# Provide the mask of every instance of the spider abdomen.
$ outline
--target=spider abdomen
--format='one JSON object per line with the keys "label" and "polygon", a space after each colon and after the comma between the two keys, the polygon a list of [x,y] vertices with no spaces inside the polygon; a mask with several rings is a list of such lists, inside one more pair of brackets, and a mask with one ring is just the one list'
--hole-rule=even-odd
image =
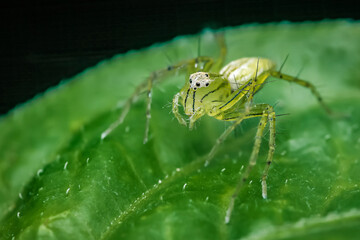
{"label": "spider abdomen", "polygon": [[[233,61],[228,64],[221,69],[220,74],[224,76],[230,83],[232,91],[234,91],[238,89],[242,86],[246,84],[252,79],[256,78],[265,80],[269,74],[269,70],[275,69],[275,63],[268,59],[262,58],[252,57],[250,58],[241,58]],[[264,74],[266,76],[264,79]]]}

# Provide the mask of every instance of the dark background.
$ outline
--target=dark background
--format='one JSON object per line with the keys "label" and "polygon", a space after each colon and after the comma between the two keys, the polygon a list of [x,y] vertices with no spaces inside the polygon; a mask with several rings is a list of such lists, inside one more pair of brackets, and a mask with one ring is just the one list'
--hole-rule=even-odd
{"label": "dark background", "polygon": [[287,20],[297,22],[308,20],[317,20],[343,18],[359,19],[360,10],[359,6],[343,1],[294,1],[259,0],[233,1],[197,0],[189,1],[185,0],[160,2],[150,1],[114,1],[74,1],[70,2],[53,0],[41,1],[16,2],[9,5],[1,4],[0,10],[0,115],[7,112],[18,104],[26,101],[49,87],[57,84],[62,80],[70,77],[97,63],[102,60],[132,49],[138,49],[149,46],[154,43],[167,41],[179,35],[194,34],[206,27],[218,28],[256,22],[261,23]]}

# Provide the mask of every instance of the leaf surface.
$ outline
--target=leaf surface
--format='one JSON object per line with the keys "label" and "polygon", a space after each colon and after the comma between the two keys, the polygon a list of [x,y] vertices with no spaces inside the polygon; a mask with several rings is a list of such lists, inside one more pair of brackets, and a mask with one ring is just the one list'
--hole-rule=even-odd
{"label": "leaf surface", "polygon": [[[360,99],[360,54],[360,26],[357,22],[333,21],[316,23],[251,25],[237,28],[226,29],[225,35],[228,51],[227,62],[244,56],[259,56],[271,58],[280,65],[288,53],[290,57],[282,71],[295,76],[304,67],[300,77],[315,83],[329,107],[349,117],[333,118],[328,116],[307,89],[272,79],[256,97],[255,102],[274,104],[277,114],[291,114],[277,117],[277,142],[276,151],[268,179],[268,200],[261,199],[261,176],[267,153],[268,133],[264,137],[257,165],[251,173],[249,180],[238,196],[230,224],[224,224],[225,213],[232,193],[249,159],[258,120],[247,120],[224,143],[209,166],[204,168],[204,158],[220,135],[229,124],[205,117],[198,122],[195,130],[191,131],[178,124],[171,113],[171,99],[184,82],[184,76],[174,76],[154,88],[149,144],[142,144],[145,125],[145,100],[144,95],[134,104],[123,124],[103,141],[99,136],[121,113],[122,105],[132,92],[152,71],[169,65],[166,55],[175,62],[197,56],[197,36],[181,37],[168,43],[114,57],[101,63],[15,109],[0,119],[0,239],[277,239],[356,239],[360,234],[360,153],[359,103]],[[202,34],[201,54],[216,57],[219,51],[212,33],[208,31]]]}

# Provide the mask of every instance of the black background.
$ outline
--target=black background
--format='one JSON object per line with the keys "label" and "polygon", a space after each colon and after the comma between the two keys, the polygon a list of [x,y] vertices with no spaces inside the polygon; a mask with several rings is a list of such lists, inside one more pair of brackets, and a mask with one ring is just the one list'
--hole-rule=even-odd
{"label": "black background", "polygon": [[41,1],[16,2],[0,6],[0,114],[4,114],[18,104],[24,102],[39,93],[67,78],[71,77],[102,60],[132,49],[138,49],[149,46],[154,43],[167,41],[178,35],[194,34],[206,27],[218,28],[256,22],[261,23],[287,20],[296,22],[308,20],[317,20],[343,18],[359,19],[360,10],[359,6],[343,1],[271,1],[259,0],[235,1],[195,0],[191,1],[183,0],[161,2],[157,1],[90,1],[74,1],[70,2],[53,0]]}

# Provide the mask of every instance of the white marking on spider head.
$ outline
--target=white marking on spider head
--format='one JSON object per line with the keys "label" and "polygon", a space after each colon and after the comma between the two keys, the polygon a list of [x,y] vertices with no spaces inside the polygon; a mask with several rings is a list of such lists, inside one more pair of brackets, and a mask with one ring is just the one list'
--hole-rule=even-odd
{"label": "white marking on spider head", "polygon": [[191,88],[194,90],[204,87],[208,87],[213,80],[212,81],[209,77],[209,73],[203,72],[197,72],[192,74],[191,74],[189,79],[190,87]]}

